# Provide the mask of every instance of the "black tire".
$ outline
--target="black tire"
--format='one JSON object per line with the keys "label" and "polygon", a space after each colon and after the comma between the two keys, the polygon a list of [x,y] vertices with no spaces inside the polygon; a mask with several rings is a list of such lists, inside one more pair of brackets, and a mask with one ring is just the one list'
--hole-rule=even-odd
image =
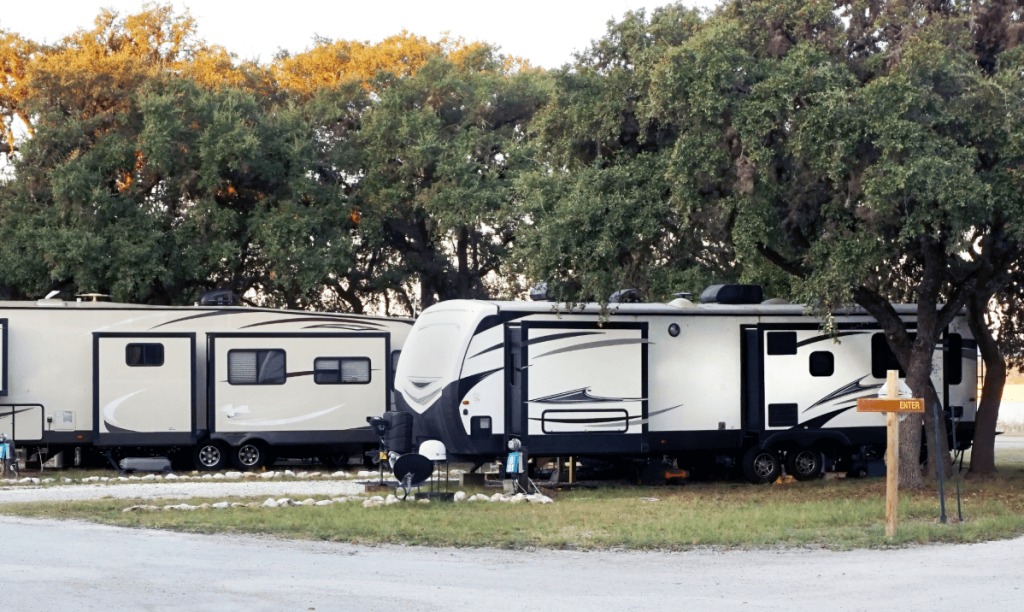
{"label": "black tire", "polygon": [[323,450],[319,458],[323,464],[331,468],[342,469],[346,468],[348,465],[350,454],[341,450]]}
{"label": "black tire", "polygon": [[777,454],[773,451],[753,446],[746,451],[741,460],[741,467],[744,475],[752,484],[765,484],[773,482],[778,479],[782,471],[781,462]]}
{"label": "black tire", "polygon": [[786,465],[787,473],[791,475],[799,481],[809,481],[819,478],[823,470],[823,460],[822,453],[818,451],[806,448],[802,448],[793,450],[787,453],[787,460]]}
{"label": "black tire", "polygon": [[228,453],[226,445],[218,441],[212,440],[208,440],[198,444],[194,449],[193,456],[193,462],[196,469],[202,471],[214,471],[223,469],[227,465],[228,457]]}
{"label": "black tire", "polygon": [[237,469],[243,471],[253,471],[258,470],[266,464],[269,457],[269,452],[266,445],[259,441],[248,441],[237,447],[231,449],[230,455],[233,466]]}

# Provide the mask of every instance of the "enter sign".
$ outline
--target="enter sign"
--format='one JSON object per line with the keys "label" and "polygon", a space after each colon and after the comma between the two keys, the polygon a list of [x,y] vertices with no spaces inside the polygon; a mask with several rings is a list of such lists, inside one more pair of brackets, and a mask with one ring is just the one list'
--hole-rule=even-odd
{"label": "enter sign", "polygon": [[857,412],[881,412],[912,413],[916,412],[923,413],[925,409],[925,404],[923,399],[916,398],[902,399],[862,398],[857,400]]}

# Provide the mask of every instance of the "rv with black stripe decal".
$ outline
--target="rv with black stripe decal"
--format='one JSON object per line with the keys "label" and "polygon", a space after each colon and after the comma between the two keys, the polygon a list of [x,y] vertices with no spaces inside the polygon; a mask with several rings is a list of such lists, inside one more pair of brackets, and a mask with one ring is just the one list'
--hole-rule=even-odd
{"label": "rv with black stripe decal", "polygon": [[[856,399],[880,395],[887,370],[899,367],[872,317],[858,309],[836,314],[837,334],[828,336],[801,305],[759,303],[693,303],[681,298],[667,304],[612,303],[605,319],[596,303],[568,311],[550,302],[451,301],[426,308],[412,329],[397,370],[394,391],[398,409],[413,414],[414,442],[441,440],[451,456],[474,461],[501,459],[514,437],[535,457],[566,456],[624,458],[636,463],[669,457],[687,465],[738,464],[750,480],[762,482],[776,478],[784,468],[799,478],[813,478],[829,467],[862,473],[885,447],[885,415],[855,412]],[[956,415],[958,444],[964,449],[972,440],[976,405],[976,348],[964,318],[957,317],[936,348],[932,376],[947,415]],[[902,305],[895,307],[911,329],[914,325],[916,306]]]}
{"label": "rv with black stripe decal", "polygon": [[407,319],[213,305],[170,307],[46,299],[35,302],[0,302],[1,353],[0,358],[0,430],[31,454],[54,458],[59,452],[65,465],[78,458],[170,455],[183,468],[217,469],[232,463],[240,469],[256,469],[275,457],[314,457],[336,465],[375,446],[376,440],[365,419],[390,408],[394,363],[413,322]]}

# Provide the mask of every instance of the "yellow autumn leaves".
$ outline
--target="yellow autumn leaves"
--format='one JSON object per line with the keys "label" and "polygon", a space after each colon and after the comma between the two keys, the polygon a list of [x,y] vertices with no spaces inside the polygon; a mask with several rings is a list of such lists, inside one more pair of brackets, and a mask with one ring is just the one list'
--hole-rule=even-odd
{"label": "yellow autumn leaves", "polygon": [[[356,80],[366,87],[379,72],[389,72],[398,77],[410,77],[431,58],[440,55],[458,65],[473,68],[474,58],[489,47],[484,43],[467,41],[445,35],[438,42],[404,31],[373,44],[363,41],[317,39],[311,47],[297,54],[283,53],[267,64],[239,60],[227,50],[198,38],[196,20],[187,12],[176,14],[170,5],[147,4],[140,13],[123,16],[105,9],[97,16],[91,29],[81,29],[53,45],[40,45],[13,32],[0,30],[0,153],[15,150],[18,122],[31,133],[33,121],[30,100],[35,96],[60,97],[65,108],[73,108],[84,117],[117,110],[127,101],[127,97],[147,80],[163,74],[189,78],[204,87],[232,86],[257,91],[264,95],[289,95],[305,98],[320,90]],[[504,58],[504,68],[509,73],[529,68],[529,64],[520,58]]]}

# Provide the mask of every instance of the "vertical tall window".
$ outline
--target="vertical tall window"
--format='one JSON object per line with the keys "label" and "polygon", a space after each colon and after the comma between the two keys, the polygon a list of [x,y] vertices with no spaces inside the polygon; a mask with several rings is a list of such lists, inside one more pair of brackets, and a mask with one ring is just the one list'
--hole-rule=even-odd
{"label": "vertical tall window", "polygon": [[286,380],[286,358],[285,351],[280,349],[254,350],[232,350],[228,352],[228,383],[234,385],[275,385],[284,384]]}
{"label": "vertical tall window", "polygon": [[946,348],[944,364],[945,368],[944,376],[946,384],[953,385],[961,384],[963,376],[963,342],[961,334],[948,334],[946,341]]}
{"label": "vertical tall window", "polygon": [[371,380],[371,359],[364,357],[325,357],[314,360],[314,383],[319,384],[368,384]]}
{"label": "vertical tall window", "polygon": [[391,352],[391,369],[393,377],[397,373],[397,369],[399,362],[401,351],[397,350]]}
{"label": "vertical tall window", "polygon": [[126,364],[131,367],[158,367],[164,365],[164,346],[159,343],[131,343],[126,346]]}

